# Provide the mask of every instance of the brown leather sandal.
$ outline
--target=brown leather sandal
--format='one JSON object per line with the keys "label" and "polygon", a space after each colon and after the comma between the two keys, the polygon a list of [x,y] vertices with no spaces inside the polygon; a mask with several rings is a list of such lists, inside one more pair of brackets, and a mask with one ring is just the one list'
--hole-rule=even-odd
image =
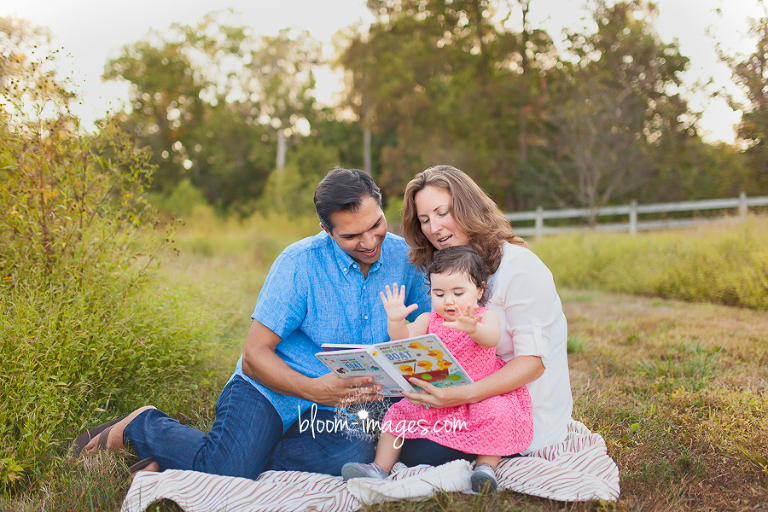
{"label": "brown leather sandal", "polygon": [[70,447],[70,452],[74,452],[74,457],[78,457],[87,444],[93,439],[106,431],[107,435],[101,436],[97,445],[97,449],[100,450],[106,449],[106,442],[109,430],[116,424],[126,418],[127,415],[124,416],[98,426],[82,434],[75,439]]}
{"label": "brown leather sandal", "polygon": [[128,468],[128,472],[132,474],[143,469],[155,461],[155,459],[150,457],[142,460],[132,465]]}

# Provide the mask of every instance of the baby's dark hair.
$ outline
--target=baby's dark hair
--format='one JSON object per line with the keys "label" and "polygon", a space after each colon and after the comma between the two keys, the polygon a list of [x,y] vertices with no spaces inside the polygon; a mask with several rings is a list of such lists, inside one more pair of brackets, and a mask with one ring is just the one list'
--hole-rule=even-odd
{"label": "baby's dark hair", "polygon": [[468,245],[448,247],[434,252],[432,260],[426,269],[427,279],[431,283],[431,274],[455,274],[462,273],[467,275],[470,279],[479,289],[483,289],[483,293],[481,298],[477,303],[482,306],[487,302],[489,293],[487,282],[489,275],[488,269],[478,254]]}

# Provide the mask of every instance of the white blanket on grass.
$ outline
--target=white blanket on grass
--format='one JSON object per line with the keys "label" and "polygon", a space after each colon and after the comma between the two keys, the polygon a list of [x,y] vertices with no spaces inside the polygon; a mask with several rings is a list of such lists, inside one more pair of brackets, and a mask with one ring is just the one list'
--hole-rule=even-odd
{"label": "white blanket on grass", "polygon": [[[439,491],[452,492],[470,492],[471,465],[466,461],[458,460],[436,467],[424,465],[408,468],[398,462],[386,480],[356,479],[346,483],[340,478],[313,473],[267,471],[256,480],[205,474],[191,471],[170,470],[160,473],[140,472],[133,481],[122,506],[121,512],[143,512],[154,502],[163,499],[173,500],[186,512],[205,512],[221,510],[237,512],[314,510],[333,512],[355,511],[362,506],[388,501],[426,499]],[[579,422],[572,419],[568,426],[568,436],[564,442],[536,452],[528,456],[502,460],[496,471],[499,487],[539,497],[568,502],[597,500],[616,501],[620,495],[618,467],[608,455],[604,439]]]}

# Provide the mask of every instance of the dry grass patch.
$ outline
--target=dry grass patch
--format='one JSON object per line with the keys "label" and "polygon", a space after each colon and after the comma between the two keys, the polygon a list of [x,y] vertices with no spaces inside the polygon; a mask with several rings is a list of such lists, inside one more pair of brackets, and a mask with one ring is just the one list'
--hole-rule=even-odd
{"label": "dry grass patch", "polygon": [[768,435],[764,426],[768,423],[768,368],[765,364],[768,317],[765,313],[708,304],[694,304],[624,295],[564,291],[562,295],[571,333],[583,341],[583,349],[570,356],[571,379],[575,402],[574,416],[604,435],[611,455],[620,467],[622,490],[619,506],[632,510],[743,510],[768,506],[768,475],[765,456],[768,452]]}

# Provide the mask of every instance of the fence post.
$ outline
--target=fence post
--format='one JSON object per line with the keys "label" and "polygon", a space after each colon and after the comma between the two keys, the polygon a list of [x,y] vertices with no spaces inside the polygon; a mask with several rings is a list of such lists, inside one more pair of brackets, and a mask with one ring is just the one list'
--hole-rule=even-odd
{"label": "fence post", "polygon": [[543,206],[538,206],[536,210],[535,225],[535,238],[540,239],[543,235]]}
{"label": "fence post", "polygon": [[739,216],[742,221],[746,219],[747,215],[748,208],[747,201],[747,196],[745,192],[741,192],[739,198]]}
{"label": "fence post", "polygon": [[629,223],[629,229],[630,235],[635,236],[637,233],[637,221],[638,223],[637,214],[637,201],[633,199],[630,204]]}

